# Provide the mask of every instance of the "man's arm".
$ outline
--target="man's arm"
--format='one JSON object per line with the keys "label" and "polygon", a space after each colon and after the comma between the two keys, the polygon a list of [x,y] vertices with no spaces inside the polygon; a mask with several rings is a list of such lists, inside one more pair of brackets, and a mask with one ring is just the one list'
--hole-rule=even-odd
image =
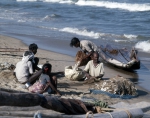
{"label": "man's arm", "polygon": [[52,76],[60,75],[58,74],[64,75],[64,71],[59,71],[61,72],[51,72],[50,76],[51,75]]}
{"label": "man's arm", "polygon": [[90,79],[91,76],[88,72],[84,71],[85,75],[87,78],[88,79]]}
{"label": "man's arm", "polygon": [[61,95],[58,91],[57,89],[56,91],[56,88],[50,83],[52,82],[50,82],[49,81],[47,85],[51,87],[53,91],[57,92],[56,93],[56,94]]}
{"label": "man's arm", "polygon": [[97,78],[101,78],[105,75],[103,74],[98,75],[100,76],[94,77]]}
{"label": "man's arm", "polygon": [[29,69],[29,74],[32,75],[33,73],[33,69],[32,62],[30,61],[27,62]]}

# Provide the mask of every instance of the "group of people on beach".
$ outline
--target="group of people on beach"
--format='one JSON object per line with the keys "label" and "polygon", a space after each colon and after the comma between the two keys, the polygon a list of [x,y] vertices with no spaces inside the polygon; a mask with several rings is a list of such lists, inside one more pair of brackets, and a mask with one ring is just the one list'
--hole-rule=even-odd
{"label": "group of people on beach", "polygon": [[[38,47],[37,44],[34,43],[29,45],[29,50],[24,52],[22,59],[22,60],[17,63],[14,71],[14,75],[15,75],[19,83],[26,85],[23,87],[28,88],[29,91],[33,93],[39,93],[41,94],[45,92],[51,93],[55,93],[61,95],[60,93],[57,89],[57,77],[54,75],[59,73],[55,73],[55,74],[51,72],[52,68],[52,66],[50,63],[46,63],[40,68],[38,67],[39,59],[40,58],[35,57],[35,55],[37,52]],[[85,67],[84,71],[85,75],[85,79],[86,81],[89,80],[99,81],[104,75],[104,71],[103,62],[102,64],[99,60],[99,54],[97,46],[92,42],[87,40],[81,40],[81,41],[77,38],[75,37],[71,39],[70,46],[73,47],[73,46],[77,48],[80,47],[84,53],[86,53],[87,56],[84,58],[91,58],[91,59],[87,64]],[[38,82],[37,80],[38,78]]]}
{"label": "group of people on beach", "polygon": [[[17,63],[14,71],[14,75],[15,75],[19,83],[26,85],[24,87],[29,89],[30,92],[37,93],[43,93],[47,91],[49,93],[55,93],[60,95],[60,94],[57,89],[57,80],[56,76],[53,76],[51,72],[52,68],[52,65],[49,63],[45,63],[42,68],[39,68],[38,66],[39,58],[33,56],[37,53],[38,45],[34,43],[29,45],[29,51],[25,51],[23,55],[22,60]],[[37,81],[38,77],[40,79]],[[35,72],[36,71],[38,72]]]}
{"label": "group of people on beach", "polygon": [[[21,61],[16,64],[16,67],[14,71],[14,75],[15,75],[19,82],[25,85],[25,86],[23,87],[28,88],[29,91],[33,93],[42,93],[46,92],[51,93],[55,93],[61,95],[59,91],[57,89],[57,78],[56,74],[60,73],[63,74],[60,72],[56,73],[52,73],[51,71],[52,69],[52,65],[49,63],[45,63],[42,68],[38,68],[39,58],[35,57],[35,55],[37,52],[38,47],[37,44],[34,43],[29,45],[29,50],[25,52],[24,53]],[[75,37],[71,39],[70,46],[72,47],[81,48],[82,52],[86,55],[82,60],[84,60],[84,58],[88,58],[89,60],[85,67],[83,71],[84,73],[84,78],[85,82],[87,82],[100,81],[104,75],[104,67],[102,62],[101,62],[99,57],[103,58],[104,59],[103,55],[101,54],[101,50],[92,42],[88,40],[81,40],[81,41],[77,38]],[[80,65],[81,61],[81,60],[76,63],[77,67]]]}

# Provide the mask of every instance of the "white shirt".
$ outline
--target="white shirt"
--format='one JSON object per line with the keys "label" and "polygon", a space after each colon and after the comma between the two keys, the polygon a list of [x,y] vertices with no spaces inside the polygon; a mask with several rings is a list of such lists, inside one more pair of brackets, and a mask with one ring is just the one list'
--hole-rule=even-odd
{"label": "white shirt", "polygon": [[15,70],[14,71],[16,74],[16,76],[19,82],[22,83],[26,82],[30,76],[30,74],[33,74],[33,69],[31,60],[30,62],[29,59],[31,59],[35,56],[34,55],[30,55],[24,56],[24,53],[23,56],[22,60],[17,63],[16,66]]}
{"label": "white shirt", "polygon": [[92,60],[88,62],[84,70],[85,71],[87,72],[92,76],[96,77],[102,74],[103,76],[104,74],[104,72],[103,63],[100,63],[95,67],[93,63],[93,60]]}
{"label": "white shirt", "polygon": [[97,51],[97,47],[93,42],[86,40],[81,40],[80,43],[80,48],[84,51],[89,52],[93,51]]}

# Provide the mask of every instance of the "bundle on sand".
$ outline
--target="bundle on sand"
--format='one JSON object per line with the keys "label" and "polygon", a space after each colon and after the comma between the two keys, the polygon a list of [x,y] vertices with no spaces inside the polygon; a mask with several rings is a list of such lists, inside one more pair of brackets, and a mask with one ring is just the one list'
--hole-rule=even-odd
{"label": "bundle on sand", "polygon": [[134,83],[127,79],[123,77],[118,75],[119,76],[116,76],[112,78],[108,79],[110,80],[105,80],[102,82],[101,82],[94,87],[96,89],[98,89],[104,91],[109,92],[113,94],[122,95],[129,95],[136,96],[137,94],[137,90],[134,84]]}
{"label": "bundle on sand", "polygon": [[84,75],[84,73],[82,69],[80,68],[75,68],[71,66],[66,66],[65,69],[65,76],[66,78],[71,80],[74,81],[78,81],[83,79]]}
{"label": "bundle on sand", "polygon": [[76,55],[76,60],[75,58],[76,63],[80,62],[80,65],[79,63],[78,67],[83,66],[84,66],[92,59],[90,57],[84,58],[87,56],[84,52],[80,51],[78,51]]}

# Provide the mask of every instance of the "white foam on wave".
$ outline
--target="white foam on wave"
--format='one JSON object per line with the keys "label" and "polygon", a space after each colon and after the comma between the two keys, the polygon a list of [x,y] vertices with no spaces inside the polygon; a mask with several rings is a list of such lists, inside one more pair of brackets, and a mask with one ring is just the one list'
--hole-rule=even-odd
{"label": "white foam on wave", "polygon": [[68,27],[58,30],[64,32],[73,33],[79,35],[86,36],[94,38],[101,38],[99,37],[106,35],[103,33],[99,33],[92,31],[87,31],[86,29],[80,30],[77,28],[73,28]]}
{"label": "white foam on wave", "polygon": [[40,1],[44,1],[42,0],[15,0],[18,2],[33,2]]}
{"label": "white foam on wave", "polygon": [[134,4],[130,3],[116,2],[104,1],[88,0],[15,0],[19,2],[23,1],[25,2],[29,1],[27,2],[37,2],[35,1],[48,2],[62,3],[71,4],[75,4],[81,6],[90,6],[103,7],[113,9],[121,9],[131,11],[150,11],[150,4],[148,3],[141,4],[135,3]]}
{"label": "white foam on wave", "polygon": [[115,2],[103,1],[88,1],[80,0],[75,4],[83,6],[91,6],[104,7],[114,9],[119,8],[117,9],[122,9],[130,11],[149,11],[150,9],[150,4],[148,3],[142,4],[138,4],[124,3]]}
{"label": "white foam on wave", "polygon": [[139,42],[135,45],[135,49],[136,48],[140,49],[145,52],[150,52],[150,41],[149,40],[147,41],[143,41]]}
{"label": "white foam on wave", "polygon": [[118,40],[116,39],[113,41],[118,42],[127,42],[127,40]]}
{"label": "white foam on wave", "polygon": [[51,30],[58,30],[58,28],[52,27],[39,26],[39,28],[41,28]]}
{"label": "white foam on wave", "polygon": [[133,39],[137,38],[137,36],[132,34],[124,34],[123,36],[129,39]]}

